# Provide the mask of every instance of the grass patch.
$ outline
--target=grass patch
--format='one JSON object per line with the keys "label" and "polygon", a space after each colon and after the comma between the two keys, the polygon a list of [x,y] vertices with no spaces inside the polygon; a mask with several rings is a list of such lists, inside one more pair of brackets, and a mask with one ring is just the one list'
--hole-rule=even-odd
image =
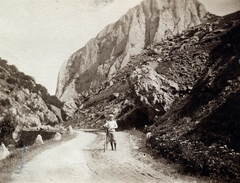
{"label": "grass patch", "polygon": [[134,142],[133,146],[138,147],[132,151],[135,158],[145,164],[149,165],[154,169],[159,172],[171,177],[178,178],[187,182],[191,182],[195,181],[197,183],[216,183],[216,181],[211,179],[208,177],[204,177],[199,175],[197,176],[192,177],[191,175],[186,174],[182,174],[181,165],[172,162],[162,157],[160,157],[156,158],[152,156],[152,152],[151,149],[147,148],[146,145],[146,134],[143,133],[137,130],[130,130],[126,132],[128,132],[132,142]]}
{"label": "grass patch", "polygon": [[[20,167],[22,160],[22,148],[9,148],[10,153],[11,152],[10,156],[0,162],[0,182],[2,182],[6,183],[12,181],[11,176],[14,171],[20,171]],[[61,144],[66,141],[73,139],[76,135],[63,134],[62,136],[62,140],[60,141],[53,141],[52,139],[44,141],[44,144],[39,146],[35,146],[35,145],[27,147],[26,147],[24,155],[24,164],[25,164],[33,159],[35,156],[44,151],[52,148]]]}

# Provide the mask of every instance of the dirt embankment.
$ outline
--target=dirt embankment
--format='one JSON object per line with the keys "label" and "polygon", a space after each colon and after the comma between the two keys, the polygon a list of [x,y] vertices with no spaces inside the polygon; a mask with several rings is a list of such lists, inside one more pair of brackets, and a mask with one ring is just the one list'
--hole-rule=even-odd
{"label": "dirt embankment", "polygon": [[147,163],[143,161],[140,161],[138,156],[144,156],[146,154],[140,154],[138,155],[136,149],[138,149],[134,138],[126,132],[116,132],[117,140],[117,151],[111,151],[110,148],[104,152],[103,150],[104,140],[104,133],[95,133],[97,134],[87,132],[79,131],[77,137],[58,146],[41,153],[32,160],[24,165],[21,175],[17,169],[12,176],[13,180],[12,183],[27,183],[25,182],[40,183],[45,182],[45,183],[90,182],[134,182],[167,182],[165,183],[200,182],[195,179],[190,177],[176,176],[172,176],[166,173],[166,170],[162,169],[157,170],[151,167],[151,162]]}

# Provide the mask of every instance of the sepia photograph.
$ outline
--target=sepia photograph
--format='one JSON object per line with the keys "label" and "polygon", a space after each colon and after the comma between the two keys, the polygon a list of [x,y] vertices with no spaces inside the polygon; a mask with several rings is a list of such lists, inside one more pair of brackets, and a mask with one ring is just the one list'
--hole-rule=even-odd
{"label": "sepia photograph", "polygon": [[40,0],[0,0],[0,183],[240,183],[240,0]]}

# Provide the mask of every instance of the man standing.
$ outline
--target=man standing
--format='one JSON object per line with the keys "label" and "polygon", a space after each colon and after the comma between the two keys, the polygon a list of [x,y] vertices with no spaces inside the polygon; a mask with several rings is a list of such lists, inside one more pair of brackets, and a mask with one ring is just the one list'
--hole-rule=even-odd
{"label": "man standing", "polygon": [[115,129],[119,127],[118,126],[115,120],[114,119],[114,115],[112,114],[109,115],[109,120],[107,120],[105,124],[104,125],[104,126],[107,130],[106,134],[108,139],[110,142],[112,150],[115,150],[116,152],[116,144],[115,133]]}

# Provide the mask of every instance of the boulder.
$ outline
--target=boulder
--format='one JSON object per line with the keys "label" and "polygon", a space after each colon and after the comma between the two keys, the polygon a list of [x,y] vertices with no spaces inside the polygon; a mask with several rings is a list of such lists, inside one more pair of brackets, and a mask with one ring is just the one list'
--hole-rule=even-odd
{"label": "boulder", "polygon": [[50,131],[58,131],[58,129],[49,125],[47,125],[47,129]]}
{"label": "boulder", "polygon": [[149,107],[153,107],[157,109],[167,111],[170,107],[175,98],[175,96],[170,92],[173,87],[176,91],[177,90],[179,89],[178,84],[174,81],[170,80],[163,76],[159,74],[152,68],[148,66],[143,66],[135,69],[132,73],[129,78],[129,83],[132,90],[135,94],[136,98],[138,98],[141,103]]}
{"label": "boulder", "polygon": [[10,153],[3,143],[2,142],[0,149],[0,160],[2,160],[9,156],[10,154]]}
{"label": "boulder", "polygon": [[[37,131],[41,130],[41,127],[39,126],[35,127],[31,127],[27,128],[28,131]],[[22,130],[26,130],[25,128]]]}
{"label": "boulder", "polygon": [[50,105],[51,109],[60,120],[60,122],[64,122],[63,121],[61,114],[61,109],[58,108],[52,105]]}
{"label": "boulder", "polygon": [[35,114],[31,114],[31,113],[27,115],[26,114],[25,120],[25,124],[29,124],[28,125],[33,127],[37,126],[41,126],[41,122],[39,116]]}
{"label": "boulder", "polygon": [[53,124],[58,122],[58,120],[56,116],[52,111],[48,110],[45,112],[45,114],[46,120],[50,122],[50,123],[54,123]]}
{"label": "boulder", "polygon": [[62,126],[60,126],[59,129],[62,130],[67,130]]}
{"label": "boulder", "polygon": [[38,134],[35,140],[34,144],[36,145],[40,145],[44,144],[42,137],[40,134]]}
{"label": "boulder", "polygon": [[37,115],[38,115],[42,123],[43,122],[45,121],[44,114],[43,112],[37,111]]}
{"label": "boulder", "polygon": [[17,115],[17,109],[13,107],[9,109],[10,114],[15,115]]}
{"label": "boulder", "polygon": [[28,113],[24,114],[21,114],[16,116],[15,119],[16,123],[20,125],[20,124],[23,125],[27,126],[32,127],[40,126],[41,124],[41,123],[40,119],[38,115],[33,113]]}
{"label": "boulder", "polygon": [[74,100],[69,100],[69,101],[64,103],[63,110],[67,115],[68,116],[72,116],[78,108],[77,105],[76,105]]}
{"label": "boulder", "polygon": [[67,132],[71,135],[75,134],[74,133],[74,131],[71,125],[67,128]]}
{"label": "boulder", "polygon": [[13,140],[16,142],[18,142],[20,138],[19,136],[19,132],[20,133],[22,129],[20,125],[19,125],[17,126],[16,126],[14,131],[12,135]]}
{"label": "boulder", "polygon": [[41,125],[40,128],[42,130],[48,130],[48,126],[44,125]]}
{"label": "boulder", "polygon": [[58,141],[62,139],[62,135],[58,132],[57,131],[53,139],[54,141]]}

